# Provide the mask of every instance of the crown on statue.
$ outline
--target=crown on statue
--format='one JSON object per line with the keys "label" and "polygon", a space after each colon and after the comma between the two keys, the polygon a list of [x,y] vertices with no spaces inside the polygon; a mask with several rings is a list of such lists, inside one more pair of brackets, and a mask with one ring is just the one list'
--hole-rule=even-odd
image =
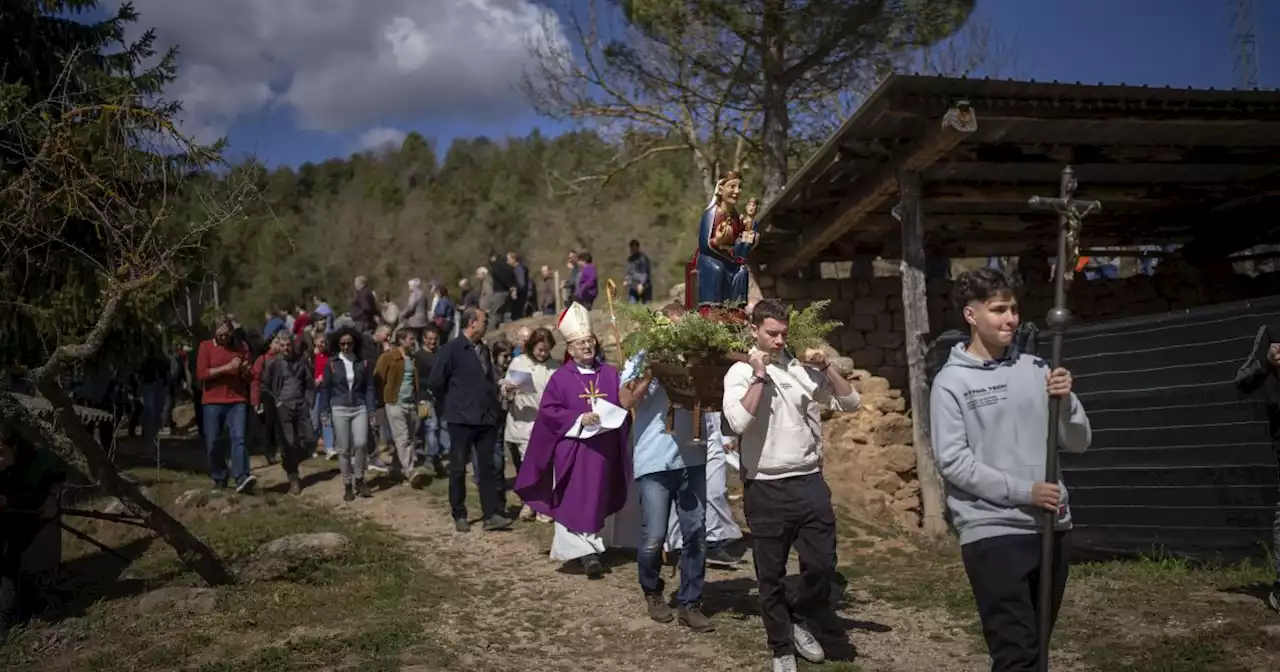
{"label": "crown on statue", "polygon": [[557,328],[567,343],[588,337],[592,335],[592,329],[590,313],[585,307],[575,301],[567,307],[560,315],[557,321]]}

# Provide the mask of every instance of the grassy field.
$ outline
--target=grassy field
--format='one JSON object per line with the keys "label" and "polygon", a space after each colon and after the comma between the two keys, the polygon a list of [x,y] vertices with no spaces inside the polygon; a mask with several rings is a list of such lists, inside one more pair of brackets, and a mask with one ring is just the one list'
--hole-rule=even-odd
{"label": "grassy field", "polygon": [[[338,532],[352,539],[347,555],[336,560],[303,564],[281,579],[223,587],[213,592],[216,608],[192,609],[163,602],[151,607],[145,595],[163,586],[176,591],[201,585],[196,577],[184,571],[171,549],[144,533],[113,523],[90,524],[82,519],[71,523],[136,560],[120,575],[120,561],[79,540],[68,539],[64,556],[68,575],[83,582],[56,620],[35,622],[17,633],[0,652],[0,669],[31,670],[73,669],[100,672],[193,670],[201,672],[270,672],[280,670],[398,670],[407,664],[425,665],[417,669],[449,669],[452,656],[427,638],[421,624],[428,622],[445,589],[396,538],[375,526],[308,505],[306,500],[268,492],[249,498],[232,498],[231,512],[184,511],[181,517],[231,564],[248,561],[262,543],[289,534],[303,532]],[[149,469],[139,473],[166,505],[187,489],[208,487],[206,478]],[[203,598],[194,590],[193,603]]]}
{"label": "grassy field", "polygon": [[[1262,599],[1275,577],[1265,562],[1197,565],[1178,558],[1149,556],[1100,562],[1074,561],[1063,608],[1054,635],[1054,668],[1106,672],[1255,672],[1280,669],[1280,618],[1266,607]],[[858,619],[860,600],[880,601],[926,617],[940,611],[953,622],[939,626],[931,636],[943,647],[984,654],[986,650],[971,592],[956,543],[923,543],[893,529],[840,513],[841,569],[852,595],[844,613]],[[731,637],[742,648],[763,650],[763,634],[756,619],[722,617],[717,619],[718,636]],[[721,589],[715,583],[725,575],[709,576],[707,601],[729,598],[753,603],[756,595],[744,599],[742,591]],[[862,669],[854,655],[851,661],[831,661],[824,665],[802,667],[830,672],[855,672]],[[517,526],[517,530],[549,548],[551,533],[549,526]],[[447,484],[437,482],[425,494],[441,502],[447,500]],[[717,604],[717,612],[754,613],[754,604],[737,604],[731,609]],[[749,563],[734,581],[755,584]],[[471,487],[471,509],[480,508]]]}
{"label": "grassy field", "polygon": [[[181,492],[208,487],[207,479],[187,472],[146,468],[134,471],[158,500],[176,513],[234,565],[244,566],[264,542],[295,532],[339,532],[354,541],[341,559],[303,564],[281,578],[203,592],[167,546],[132,527],[74,519],[69,522],[132,558],[130,565],[68,536],[64,555],[69,601],[52,615],[18,632],[0,652],[0,670],[267,672],[304,669],[373,671],[454,669],[468,661],[482,663],[483,654],[462,654],[441,643],[427,624],[439,619],[441,602],[463,589],[441,579],[405,541],[380,526],[310,497],[294,498],[272,490],[250,497],[231,497],[229,512],[215,507],[172,507]],[[1123,561],[1075,563],[1055,641],[1054,669],[1149,672],[1238,672],[1280,669],[1280,620],[1259,599],[1273,577],[1262,565],[1194,566],[1176,559],[1155,557]],[[856,621],[848,649],[828,648],[839,660],[806,669],[846,672],[868,669],[979,669],[985,650],[970,592],[954,543],[927,544],[842,512],[840,569],[849,582],[844,613]],[[716,571],[709,575],[705,600],[717,626],[716,640],[754,659],[765,659],[764,638],[756,614],[753,573],[749,564],[732,573]],[[419,494],[433,517],[446,512],[447,483],[438,481]],[[541,554],[550,546],[551,526],[523,523],[513,533],[533,542]],[[535,608],[524,608],[526,629],[541,632],[558,626]],[[500,582],[467,587],[500,601],[510,587]],[[190,595],[191,605],[153,600],[158,588]],[[617,558],[616,577],[628,589],[635,569],[627,558]],[[909,665],[887,666],[898,648],[914,651]],[[480,511],[473,487],[469,487],[472,513]],[[303,470],[322,478],[327,465]]]}
{"label": "grassy field", "polygon": [[[1280,669],[1280,626],[1280,619],[1261,601],[1273,578],[1270,568],[1258,562],[1233,565],[1194,565],[1178,558],[1145,557],[1136,559],[1073,563],[1064,605],[1054,635],[1055,667],[1106,672],[1242,672]],[[953,637],[984,653],[986,649],[976,617],[976,608],[954,543],[873,549],[856,543],[855,535],[850,551],[841,554],[843,572],[851,586],[866,590],[873,597],[901,606],[920,609],[941,607],[965,628],[962,635]],[[846,534],[859,535],[854,528]]]}

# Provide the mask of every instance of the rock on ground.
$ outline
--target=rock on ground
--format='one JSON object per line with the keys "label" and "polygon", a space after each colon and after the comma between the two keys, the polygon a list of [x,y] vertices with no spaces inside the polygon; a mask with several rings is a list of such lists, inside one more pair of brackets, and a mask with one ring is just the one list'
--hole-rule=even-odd
{"label": "rock on ground", "polygon": [[264,544],[258,549],[258,553],[263,556],[282,558],[288,560],[328,560],[344,555],[351,543],[350,539],[344,535],[332,532],[293,534],[273,540]]}
{"label": "rock on ground", "polygon": [[252,558],[234,571],[241,582],[251,583],[277,580],[285,577],[298,567],[307,562],[320,562],[333,560],[346,554],[351,545],[350,539],[342,534],[330,532],[292,534],[262,544]]}
{"label": "rock on ground", "polygon": [[176,612],[190,614],[206,614],[214,612],[217,605],[217,594],[214,589],[201,587],[165,587],[146,593],[138,599],[137,610],[144,613],[169,613]]}

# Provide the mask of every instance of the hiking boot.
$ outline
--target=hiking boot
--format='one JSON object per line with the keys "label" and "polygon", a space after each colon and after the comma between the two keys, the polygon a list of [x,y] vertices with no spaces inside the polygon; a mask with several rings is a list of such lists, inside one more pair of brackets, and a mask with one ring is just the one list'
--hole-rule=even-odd
{"label": "hiking boot", "polygon": [[701,611],[701,605],[697,603],[680,606],[678,613],[679,623],[695,632],[702,633],[712,632],[716,629],[708,617]]}
{"label": "hiking boot", "polygon": [[424,470],[415,470],[409,480],[409,484],[411,488],[418,489],[425,487],[429,480],[427,475]]}
{"label": "hiking boot", "polygon": [[364,479],[357,479],[355,482],[355,493],[362,498],[370,498],[373,496]]}
{"label": "hiking boot", "polygon": [[240,494],[250,494],[252,491],[257,479],[254,475],[250,474],[236,486],[235,491]]}
{"label": "hiking boot", "polygon": [[466,518],[456,518],[454,521],[455,531],[459,533],[467,533],[470,529],[470,524]]}
{"label": "hiking boot", "polygon": [[589,579],[594,580],[602,579],[605,573],[604,567],[598,556],[593,554],[581,558],[581,563],[585,573]]}
{"label": "hiking boot", "polygon": [[510,519],[500,514],[496,514],[485,520],[483,526],[485,531],[496,531],[509,530],[514,522]]}
{"label": "hiking boot", "polygon": [[300,495],[302,488],[300,478],[298,474],[294,473],[288,475],[288,492],[292,495]]}
{"label": "hiking boot", "polygon": [[661,593],[649,593],[644,596],[647,608],[647,614],[653,620],[660,623],[668,623],[672,621],[674,617],[673,613],[670,607],[664,599]]}
{"label": "hiking boot", "polygon": [[772,672],[798,672],[797,662],[794,655],[786,655],[772,658]]}
{"label": "hiking boot", "polygon": [[343,502],[351,502],[355,500],[355,496],[352,485],[353,484],[347,483],[344,486]]}
{"label": "hiking boot", "polygon": [[825,662],[825,651],[815,637],[805,628],[798,624],[793,624],[792,634],[793,644],[797,654],[809,662],[815,664]]}

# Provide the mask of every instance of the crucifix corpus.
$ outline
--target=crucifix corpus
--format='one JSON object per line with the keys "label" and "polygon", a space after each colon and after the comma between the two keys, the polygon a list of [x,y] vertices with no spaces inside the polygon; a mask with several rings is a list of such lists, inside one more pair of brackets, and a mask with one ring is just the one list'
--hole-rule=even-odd
{"label": "crucifix corpus", "polygon": [[[1074,171],[1067,165],[1061,172],[1059,197],[1032,196],[1028,201],[1032,209],[1051,210],[1058,214],[1058,236],[1054,277],[1054,303],[1046,318],[1052,337],[1050,369],[1055,371],[1061,364],[1064,332],[1072,318],[1066,303],[1066,292],[1079,255],[1082,218],[1101,210],[1101,202],[1077,200],[1074,196],[1077,186]],[[1052,611],[1055,526],[1059,512],[1045,512],[1043,522],[1039,584],[1038,617],[1038,670],[1048,672]],[[1058,484],[1058,458],[1059,444],[1058,427],[1065,399],[1049,399],[1046,468],[1045,482]]]}

